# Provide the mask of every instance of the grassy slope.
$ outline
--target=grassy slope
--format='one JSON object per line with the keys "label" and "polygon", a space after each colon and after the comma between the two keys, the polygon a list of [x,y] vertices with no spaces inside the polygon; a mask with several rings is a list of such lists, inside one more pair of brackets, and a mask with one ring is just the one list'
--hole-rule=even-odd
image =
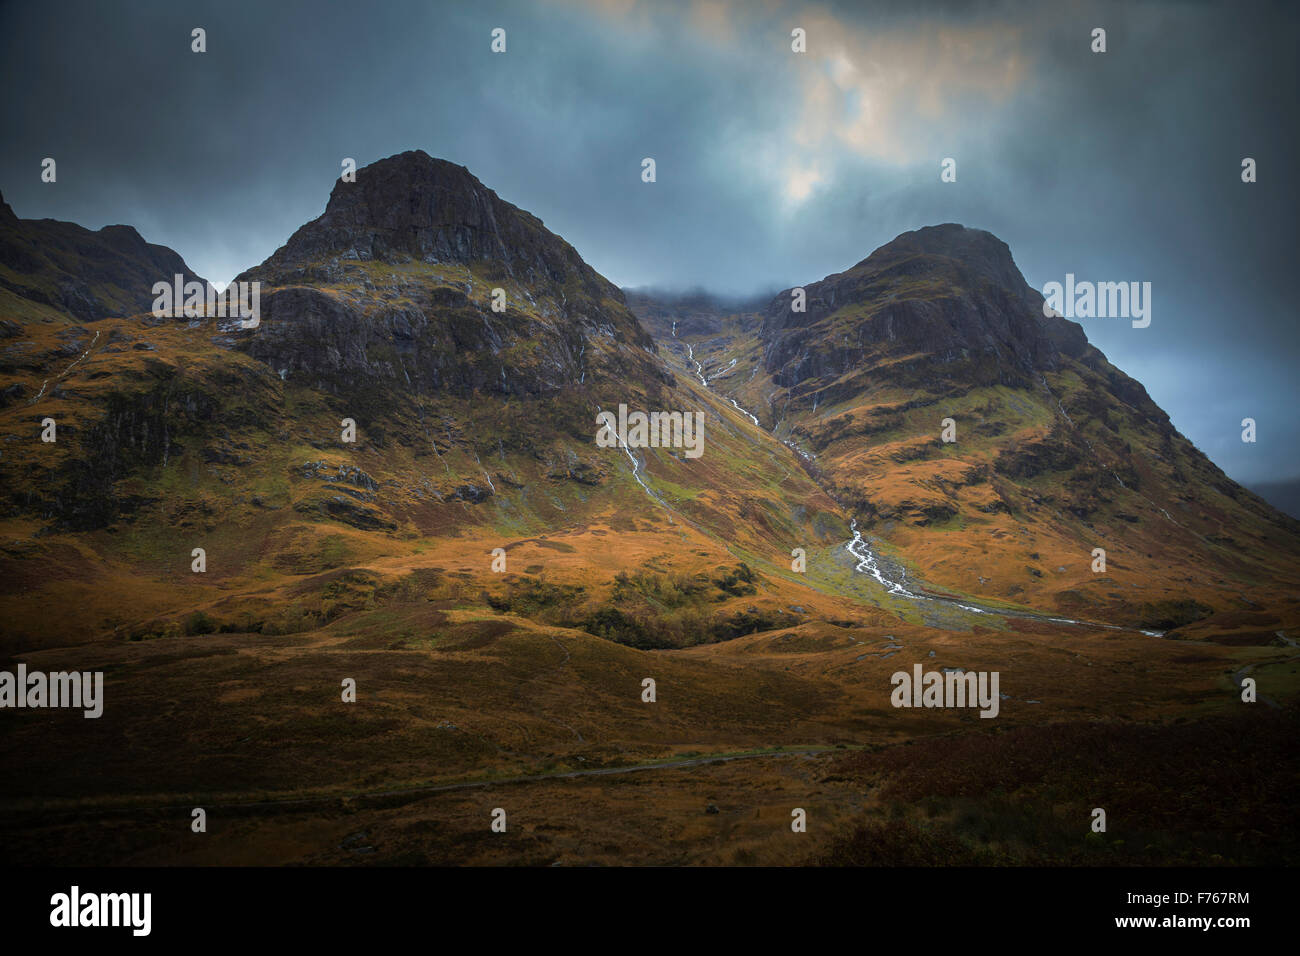
{"label": "grassy slope", "polygon": [[[996,385],[955,392],[914,380],[907,356],[884,356],[853,369],[836,381],[820,381],[796,394],[776,386],[762,368],[757,315],[727,316],[724,333],[679,339],[679,350],[690,344],[715,389],[735,399],[796,448],[812,456],[823,483],[857,518],[882,553],[898,559],[933,589],[980,600],[1161,629],[1184,623],[1222,633],[1241,620],[1258,635],[1293,621],[1297,610],[1292,584],[1300,575],[1295,522],[1273,513],[1251,493],[1232,484],[1175,432],[1168,440],[1136,425],[1134,412],[1109,393],[1096,373],[1074,362],[1044,376],[1044,387],[1025,390]],[[1188,602],[1197,600],[1220,614],[1205,626],[1191,623]],[[957,421],[957,443],[939,440],[943,418]],[[1107,551],[1107,573],[1092,572],[1093,547]],[[838,313],[822,320],[828,327],[846,319]],[[1078,450],[1086,464],[1079,466],[1068,450]]]}

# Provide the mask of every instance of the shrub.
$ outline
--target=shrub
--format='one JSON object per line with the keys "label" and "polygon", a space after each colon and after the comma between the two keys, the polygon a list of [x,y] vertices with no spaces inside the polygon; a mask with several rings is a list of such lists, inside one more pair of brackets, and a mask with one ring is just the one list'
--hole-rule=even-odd
{"label": "shrub", "polygon": [[198,610],[187,617],[184,623],[184,630],[186,635],[191,636],[215,633],[218,629],[218,623],[209,617],[205,612]]}

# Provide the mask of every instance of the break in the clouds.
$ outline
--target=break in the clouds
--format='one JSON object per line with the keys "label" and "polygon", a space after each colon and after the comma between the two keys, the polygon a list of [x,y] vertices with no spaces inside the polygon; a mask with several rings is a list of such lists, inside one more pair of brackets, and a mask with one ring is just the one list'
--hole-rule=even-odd
{"label": "break in the clouds", "polygon": [[[902,231],[949,220],[988,229],[1007,241],[1032,286],[1065,277],[1153,283],[1153,321],[1146,330],[1107,320],[1083,321],[1090,339],[1145,385],[1182,431],[1246,484],[1300,477],[1300,425],[1295,422],[1293,372],[1300,354],[1291,288],[1296,239],[1296,11],[1284,4],[814,4],[729,0],[562,0],[468,4],[420,0],[370,5],[256,2],[8,5],[0,9],[0,47],[5,83],[0,188],[19,216],[135,225],[148,240],[173,247],[201,274],[221,282],[264,259],[322,208],[344,156],[363,164],[414,147],[464,165],[505,198],[537,215],[621,286],[703,287],[734,296],[809,282],[850,266]],[[58,186],[39,182],[40,159],[58,158]],[[1258,160],[1259,182],[1242,184],[1239,165],[1246,155]],[[1259,443],[1240,442],[1241,418],[1259,421]],[[190,29],[207,29],[208,53],[190,53]],[[490,53],[490,30],[507,29],[507,53]],[[642,158],[656,158],[657,183],[640,182]],[[1107,53],[1091,52],[1091,30],[1107,30]],[[806,31],[806,54],[790,50],[793,29]],[[939,181],[944,158],[956,162],[956,182]]]}

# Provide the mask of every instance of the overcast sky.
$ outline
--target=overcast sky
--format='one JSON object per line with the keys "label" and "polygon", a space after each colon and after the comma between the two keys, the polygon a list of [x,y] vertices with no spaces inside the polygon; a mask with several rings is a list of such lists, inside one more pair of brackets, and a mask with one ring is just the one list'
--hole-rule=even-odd
{"label": "overcast sky", "polygon": [[[1294,382],[1300,347],[1293,285],[1297,280],[1297,15],[1295,4],[1105,3],[785,3],[778,0],[541,0],[537,2],[209,3],[64,3],[0,4],[1,191],[20,217],[135,225],[148,240],[175,248],[199,274],[220,283],[269,256],[300,225],[321,213],[344,156],[363,164],[414,147],[463,165],[507,200],[539,216],[614,283],[748,293],[810,282],[853,265],[900,232],[950,220],[990,230],[1007,242],[1031,286],[1065,278],[1152,282],[1152,323],[1143,330],[1117,319],[1081,320],[1091,341],[1146,387],[1179,428],[1231,475],[1247,484],[1300,477],[1300,431]],[[41,159],[57,158],[58,183],[40,183]],[[1241,183],[1242,158],[1258,160],[1258,183]],[[1240,441],[1244,417],[1258,420],[1258,444]],[[191,53],[192,28],[207,30],[207,53]],[[807,31],[807,53],[791,52],[791,29]],[[657,183],[641,182],[642,158],[656,159]],[[940,162],[956,159],[957,182],[940,182]],[[506,29],[507,52],[492,54],[490,32]],[[1107,52],[1090,52],[1095,27],[1106,29]]]}

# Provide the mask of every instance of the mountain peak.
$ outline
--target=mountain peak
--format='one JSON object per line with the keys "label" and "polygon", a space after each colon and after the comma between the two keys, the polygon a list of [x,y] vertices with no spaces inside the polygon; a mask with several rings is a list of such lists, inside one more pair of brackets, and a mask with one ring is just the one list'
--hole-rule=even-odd
{"label": "mountain peak", "polygon": [[417,148],[375,162],[358,170],[355,182],[335,181],[325,215],[345,216],[350,213],[366,213],[365,221],[378,225],[408,222],[416,226],[433,224],[444,218],[437,200],[456,195],[487,193],[495,197],[467,168],[432,156]]}
{"label": "mountain peak", "polygon": [[299,228],[268,260],[235,278],[263,282],[262,326],[240,346],[284,374],[308,380],[337,393],[363,388],[372,395],[400,381],[400,388],[466,394],[479,390],[522,396],[552,394],[574,385],[636,381],[656,387],[667,374],[653,361],[653,342],[626,306],[622,293],[533,215],[505,201],[462,166],[412,150],[374,162],[334,185],[324,214]]}
{"label": "mountain peak", "polygon": [[955,255],[980,247],[997,247],[1010,256],[1009,247],[994,235],[986,230],[968,227],[959,223],[950,222],[922,227],[903,233],[876,251],[897,247],[911,248],[933,254]]}
{"label": "mountain peak", "polygon": [[1009,246],[991,232],[954,223],[944,223],[903,233],[879,248],[850,271],[866,270],[878,272],[895,267],[900,261],[917,256],[946,258],[955,261],[967,272],[1025,298],[1032,298],[1031,290],[1015,263]]}
{"label": "mountain peak", "polygon": [[136,229],[129,225],[118,224],[105,226],[98,230],[98,234],[108,246],[125,254],[148,256],[148,249],[149,245]]}
{"label": "mountain peak", "polygon": [[501,262],[507,275],[526,282],[554,282],[576,271],[588,283],[598,278],[566,242],[546,230],[541,220],[505,201],[476,178],[466,167],[433,157],[421,150],[410,150],[359,168],[354,182],[336,181],[324,214],[303,226],[257,271],[277,273],[332,259],[465,264],[476,261]]}
{"label": "mountain peak", "polygon": [[926,355],[943,368],[960,357],[983,356],[980,374],[1008,382],[1033,381],[1042,370],[1058,367],[1062,353],[1081,358],[1091,349],[1078,324],[1042,314],[1042,297],[1028,285],[1015,263],[1008,245],[988,231],[947,223],[903,233],[848,270],[805,286],[805,310],[797,312],[790,291],[777,295],[764,312],[765,366],[779,385],[786,386],[850,367],[864,355],[882,349],[902,355]]}

